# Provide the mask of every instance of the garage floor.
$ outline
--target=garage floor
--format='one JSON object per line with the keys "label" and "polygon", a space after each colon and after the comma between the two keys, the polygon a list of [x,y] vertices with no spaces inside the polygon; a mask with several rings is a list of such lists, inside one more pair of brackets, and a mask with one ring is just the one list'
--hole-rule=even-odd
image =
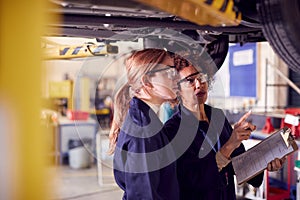
{"label": "garage floor", "polygon": [[[103,184],[101,187],[98,182],[98,170],[96,165],[94,165],[90,168],[84,169],[73,169],[66,165],[49,168],[50,177],[52,178],[52,182],[50,185],[49,192],[51,192],[51,200],[121,200],[123,193],[115,183],[113,178],[112,169],[106,165],[102,165],[102,178]],[[247,200],[247,198],[238,197],[237,200]]]}
{"label": "garage floor", "polygon": [[[50,188],[52,198],[49,199],[54,200],[121,200],[123,192],[117,186],[114,182],[112,172],[110,168],[104,165],[102,165],[103,172],[102,177],[103,184],[101,187],[98,182],[98,171],[96,166],[92,166],[91,168],[78,170],[70,168],[69,166],[64,165],[50,168],[49,171],[51,174],[55,173],[54,177]],[[246,200],[246,198],[236,198],[242,200]]]}
{"label": "garage floor", "polygon": [[112,171],[112,169],[105,165],[102,165],[102,178],[103,184],[101,187],[98,182],[98,172],[97,167],[98,166],[94,165],[90,168],[84,169],[73,169],[66,165],[61,166],[51,167],[49,169],[50,177],[52,178],[52,182],[50,184],[51,199],[60,200],[120,200],[123,192],[120,190],[114,182]]}

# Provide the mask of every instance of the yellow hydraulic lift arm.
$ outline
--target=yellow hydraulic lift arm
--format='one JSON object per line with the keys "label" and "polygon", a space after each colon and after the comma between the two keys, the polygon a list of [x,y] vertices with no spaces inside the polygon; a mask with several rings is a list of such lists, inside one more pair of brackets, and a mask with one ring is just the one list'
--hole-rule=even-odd
{"label": "yellow hydraulic lift arm", "polygon": [[64,59],[79,58],[93,56],[101,56],[111,54],[117,54],[118,52],[118,46],[113,45],[109,44],[97,44],[85,43],[87,44],[79,45],[56,45],[52,47],[49,47],[43,48],[44,55],[44,59]]}
{"label": "yellow hydraulic lift arm", "polygon": [[166,12],[171,13],[185,19],[200,25],[223,26],[236,26],[240,24],[241,18],[241,13],[236,10],[234,6],[234,0],[136,0],[150,6],[154,7]]}

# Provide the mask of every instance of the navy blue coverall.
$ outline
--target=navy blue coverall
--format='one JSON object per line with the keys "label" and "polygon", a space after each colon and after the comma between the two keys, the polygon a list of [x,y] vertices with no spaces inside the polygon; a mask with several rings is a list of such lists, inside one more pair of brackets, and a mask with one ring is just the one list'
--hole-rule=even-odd
{"label": "navy blue coverall", "polygon": [[[169,140],[173,143],[176,156],[180,158],[177,161],[177,173],[180,189],[180,200],[235,200],[236,198],[234,180],[234,171],[231,163],[224,168],[219,173],[216,161],[215,156],[220,147],[222,147],[230,137],[233,130],[232,127],[226,118],[222,110],[205,105],[205,111],[210,123],[203,121],[198,121],[192,113],[182,106],[181,105],[178,112],[173,115],[171,119],[166,122],[165,126]],[[255,187],[259,187],[261,185],[263,178],[263,173],[262,173],[247,182]],[[242,144],[230,155],[233,157],[245,152],[244,144]]]}
{"label": "navy blue coverall", "polygon": [[114,156],[114,173],[115,179],[120,188],[124,191],[123,200],[179,200],[179,189],[176,174],[176,163],[173,152],[170,145],[168,145],[169,141],[166,135],[163,131],[163,125],[152,109],[144,102],[139,99],[134,97],[130,102],[129,110],[124,122],[117,140],[116,150]]}

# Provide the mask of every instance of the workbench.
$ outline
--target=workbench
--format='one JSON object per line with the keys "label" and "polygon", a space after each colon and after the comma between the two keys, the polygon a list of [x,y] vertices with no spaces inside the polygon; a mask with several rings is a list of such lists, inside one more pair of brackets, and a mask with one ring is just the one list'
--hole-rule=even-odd
{"label": "workbench", "polygon": [[71,120],[66,117],[60,117],[58,118],[57,129],[55,139],[55,149],[57,157],[56,159],[59,164],[67,164],[68,162],[68,144],[71,139],[76,140],[88,139],[92,141],[92,144],[86,146],[90,152],[94,155],[95,155],[95,140],[97,131],[99,126],[97,121],[91,118],[89,118],[86,120]]}

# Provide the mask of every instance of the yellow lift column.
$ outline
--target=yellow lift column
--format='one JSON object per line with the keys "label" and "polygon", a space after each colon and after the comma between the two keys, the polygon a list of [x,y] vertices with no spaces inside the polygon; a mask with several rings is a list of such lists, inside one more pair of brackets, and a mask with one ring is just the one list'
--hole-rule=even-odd
{"label": "yellow lift column", "polygon": [[0,146],[6,145],[6,160],[1,160],[1,172],[7,173],[3,175],[7,178],[5,187],[0,184],[0,192],[2,198],[10,200],[39,200],[46,199],[46,181],[45,168],[46,163],[45,144],[46,146],[45,134],[42,130],[40,121],[41,103],[41,71],[42,67],[41,48],[41,36],[45,32],[44,27],[46,23],[46,0],[0,0],[0,7],[0,86],[0,115],[5,117],[5,123],[0,122]]}

